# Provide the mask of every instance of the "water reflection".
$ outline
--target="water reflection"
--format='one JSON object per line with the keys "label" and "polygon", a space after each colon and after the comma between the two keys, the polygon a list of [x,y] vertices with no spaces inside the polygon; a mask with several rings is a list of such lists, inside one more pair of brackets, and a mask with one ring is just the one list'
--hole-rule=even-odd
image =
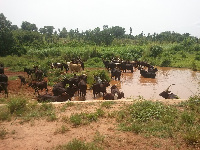
{"label": "water reflection", "polygon": [[[122,73],[121,81],[115,81],[113,78],[111,82],[110,81],[110,85],[107,89],[107,92],[111,92],[110,87],[115,84],[119,89],[119,90],[124,92],[125,96],[125,98],[130,98],[128,97],[136,98],[139,96],[141,96],[146,99],[165,99],[158,95],[160,93],[167,88],[167,87],[172,84],[176,84],[172,86],[171,86],[169,90],[180,97],[182,99],[186,99],[193,95],[199,94],[200,92],[200,72],[195,72],[189,69],[181,68],[160,67],[156,67],[158,68],[158,72],[156,74],[156,78],[154,79],[141,77],[139,70],[136,70],[132,73]],[[86,96],[86,100],[93,99],[93,97],[92,90],[88,90]],[[94,99],[101,99],[102,99],[102,95],[99,96]]]}

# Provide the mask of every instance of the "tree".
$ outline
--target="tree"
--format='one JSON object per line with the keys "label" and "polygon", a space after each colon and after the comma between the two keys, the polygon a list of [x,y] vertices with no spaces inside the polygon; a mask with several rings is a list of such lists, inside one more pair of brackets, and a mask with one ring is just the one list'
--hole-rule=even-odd
{"label": "tree", "polygon": [[23,21],[21,27],[22,30],[33,31],[37,31],[38,29],[35,24],[32,24],[26,21]]}
{"label": "tree", "polygon": [[53,30],[56,29],[52,26],[44,26],[44,30],[45,29],[48,36],[51,36],[53,34]]}
{"label": "tree", "polygon": [[0,54],[1,56],[5,56],[11,53],[12,53],[14,42],[14,40],[11,28],[11,23],[8,19],[7,21],[6,18],[2,12],[0,15],[0,46],[1,44],[0,49]]}
{"label": "tree", "polygon": [[66,28],[65,27],[61,30],[63,31],[60,31],[59,36],[61,38],[67,38],[68,33],[67,32]]}

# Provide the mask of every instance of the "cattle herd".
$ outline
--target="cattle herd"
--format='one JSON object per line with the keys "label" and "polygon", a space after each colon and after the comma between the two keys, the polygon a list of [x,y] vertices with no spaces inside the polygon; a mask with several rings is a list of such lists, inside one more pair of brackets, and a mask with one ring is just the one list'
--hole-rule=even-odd
{"label": "cattle herd", "polygon": [[[34,94],[37,94],[37,98],[38,102],[49,102],[47,101],[56,102],[54,101],[61,102],[66,101],[71,99],[77,91],[79,97],[85,97],[88,89],[87,84],[87,74],[76,75],[76,73],[84,69],[84,62],[79,59],[74,59],[70,62],[64,63],[53,63],[49,66],[53,69],[56,68],[60,68],[61,70],[65,69],[66,73],[70,70],[70,72],[74,74],[74,76],[70,78],[65,78],[61,81],[55,84],[52,89],[52,94],[48,94],[48,82],[43,79],[44,75],[43,71],[37,66],[35,66],[32,68],[24,68],[24,72],[26,72],[29,79],[31,78],[31,81],[27,82],[25,77],[20,75],[18,77],[21,82],[21,86],[26,84],[34,89]],[[118,59],[113,59],[111,60],[103,60],[105,67],[111,74],[111,79],[113,76],[115,80],[120,80],[122,72],[124,73],[129,72],[133,73],[135,68],[139,69],[141,75],[145,78],[155,78],[157,70],[155,67],[145,62],[133,61],[126,61]],[[103,100],[111,100],[124,98],[124,93],[118,89],[116,85],[111,86],[111,93],[108,93],[106,89],[110,85],[108,81],[102,80],[99,76],[94,76],[94,83],[91,87],[93,94],[94,98],[101,93],[103,94]],[[6,97],[8,97],[8,89],[7,91],[8,83],[8,77],[4,73],[4,65],[0,63],[0,92],[4,91]],[[171,96],[175,96],[167,90],[166,90],[159,94],[165,98],[171,98]],[[46,90],[46,94],[41,95],[39,92],[41,90],[42,92],[44,88]],[[33,80],[32,75],[35,75],[35,78]]]}

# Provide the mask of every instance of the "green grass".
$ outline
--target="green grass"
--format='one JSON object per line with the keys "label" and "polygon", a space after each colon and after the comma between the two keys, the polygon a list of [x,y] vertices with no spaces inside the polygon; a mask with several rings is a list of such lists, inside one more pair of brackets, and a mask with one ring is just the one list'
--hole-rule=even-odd
{"label": "green grass", "polygon": [[196,147],[200,147],[200,137],[199,135],[200,131],[199,102],[199,96],[194,96],[187,101],[180,104],[176,106],[166,105],[159,102],[146,101],[140,101],[133,104],[128,107],[125,107],[116,114],[116,119],[119,124],[119,130],[129,132],[133,132],[136,134],[140,134],[146,137],[150,137],[153,136],[161,138],[172,138],[182,137],[186,144],[191,145]]}
{"label": "green grass", "polygon": [[57,146],[55,149],[58,150],[102,150],[102,148],[95,145],[96,144],[90,143],[86,143],[80,140],[74,139],[73,140],[69,142],[66,144]]}
{"label": "green grass", "polygon": [[53,133],[56,135],[57,134],[63,134],[69,131],[70,131],[69,127],[68,127],[64,125],[63,124],[60,128],[56,129],[57,130]]}
{"label": "green grass", "polygon": [[85,113],[83,112],[79,114],[77,113],[71,115],[69,119],[73,126],[77,127],[81,125],[85,125],[90,123],[91,122],[95,121],[95,122],[97,121],[99,117],[103,117],[105,113],[102,109],[97,109],[96,112],[92,113]]}

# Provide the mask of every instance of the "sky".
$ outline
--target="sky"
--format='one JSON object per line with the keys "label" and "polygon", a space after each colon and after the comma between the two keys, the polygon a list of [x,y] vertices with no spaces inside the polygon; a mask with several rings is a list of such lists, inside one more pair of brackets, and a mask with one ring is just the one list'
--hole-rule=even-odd
{"label": "sky", "polygon": [[16,25],[20,28],[23,21],[27,21],[31,23],[36,25],[38,29],[46,26],[54,26],[55,30],[61,29],[61,31],[64,26],[67,30],[78,28],[80,32],[85,31],[90,29],[92,30],[98,27],[103,28],[103,25],[108,25],[108,27],[117,26],[125,28],[128,35],[130,33],[129,29],[132,28],[132,35],[137,35],[143,32],[145,34],[152,33],[158,33],[166,31],[173,31],[181,34],[185,33],[189,33],[193,36],[200,38],[200,0],[0,0],[0,13],[3,13],[7,20],[11,21],[12,25]]}

